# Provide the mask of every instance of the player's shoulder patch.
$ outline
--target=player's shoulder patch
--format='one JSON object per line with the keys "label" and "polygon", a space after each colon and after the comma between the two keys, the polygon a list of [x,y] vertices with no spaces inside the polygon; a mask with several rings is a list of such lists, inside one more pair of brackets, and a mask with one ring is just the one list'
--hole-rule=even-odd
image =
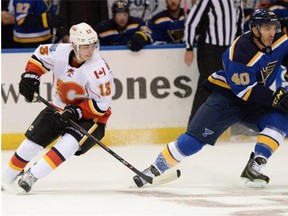
{"label": "player's shoulder patch", "polygon": [[56,50],[59,45],[59,43],[55,44],[52,44],[49,49],[51,53],[52,52],[56,51]]}

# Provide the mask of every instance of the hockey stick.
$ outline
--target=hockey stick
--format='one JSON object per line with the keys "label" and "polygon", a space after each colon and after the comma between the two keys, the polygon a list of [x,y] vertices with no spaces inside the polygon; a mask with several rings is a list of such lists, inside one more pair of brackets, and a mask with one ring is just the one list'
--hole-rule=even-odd
{"label": "hockey stick", "polygon": [[[53,7],[57,8],[55,10],[55,14],[54,14],[55,16],[59,15],[60,5],[60,0],[53,0],[52,3],[52,7]],[[52,36],[51,43],[54,44],[56,42],[57,38],[57,28],[55,27],[53,27],[52,32]]]}
{"label": "hockey stick", "polygon": [[145,0],[144,3],[144,8],[141,18],[142,19],[144,20],[145,15],[148,7],[149,7],[150,3],[149,0]]}
{"label": "hockey stick", "polygon": [[[137,169],[117,154],[104,144],[89,133],[79,125],[77,123],[70,119],[69,122],[72,126],[84,134],[92,141],[96,143],[120,162],[131,170],[138,175],[147,182],[151,184],[161,184],[169,182],[175,180],[180,177],[181,172],[179,171],[181,170],[176,170],[176,172],[172,171],[170,172],[164,173],[156,177],[151,177],[144,174]],[[34,95],[37,99],[43,103],[51,110],[57,112],[55,111],[59,111],[54,107],[46,100],[37,93],[35,91]]]}

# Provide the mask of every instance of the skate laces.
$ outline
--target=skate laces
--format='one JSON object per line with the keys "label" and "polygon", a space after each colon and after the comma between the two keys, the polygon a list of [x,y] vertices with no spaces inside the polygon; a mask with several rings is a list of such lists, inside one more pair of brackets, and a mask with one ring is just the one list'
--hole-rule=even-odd
{"label": "skate laces", "polygon": [[26,171],[20,180],[20,182],[25,182],[30,186],[32,186],[38,179],[35,177],[34,176],[30,171],[30,170],[31,169],[27,170],[27,173]]}

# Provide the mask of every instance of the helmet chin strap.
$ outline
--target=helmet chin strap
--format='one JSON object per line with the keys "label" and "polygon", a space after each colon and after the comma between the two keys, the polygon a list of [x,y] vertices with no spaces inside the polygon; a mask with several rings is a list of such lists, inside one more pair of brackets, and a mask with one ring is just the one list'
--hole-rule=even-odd
{"label": "helmet chin strap", "polygon": [[266,46],[262,41],[261,38],[261,34],[259,30],[257,29],[258,32],[260,36],[258,38],[252,31],[253,37],[255,37],[260,44],[264,46],[265,47],[260,50],[264,50],[262,49],[266,50],[267,53],[270,53],[271,51],[271,47],[270,46]]}
{"label": "helmet chin strap", "polygon": [[79,45],[75,46],[73,46],[73,49],[77,59],[78,60],[81,62],[85,61],[84,60],[80,58],[79,51]]}
{"label": "helmet chin strap", "polygon": [[260,37],[257,37],[254,35],[260,44],[264,46],[266,48],[268,47],[262,42],[261,37],[261,33],[258,31],[260,35]]}

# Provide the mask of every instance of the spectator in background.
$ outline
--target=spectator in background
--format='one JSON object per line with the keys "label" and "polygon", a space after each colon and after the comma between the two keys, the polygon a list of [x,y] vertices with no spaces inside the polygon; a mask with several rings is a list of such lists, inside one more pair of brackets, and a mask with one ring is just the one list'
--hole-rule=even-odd
{"label": "spectator in background", "polygon": [[14,15],[9,13],[9,9],[8,8],[10,0],[1,0],[1,4],[2,8],[1,13],[1,47],[4,48],[14,48],[15,46],[13,39],[13,32],[15,19]]}
{"label": "spectator in background", "polygon": [[[156,0],[126,0],[129,4],[129,12],[130,16],[137,17],[143,19],[145,23],[153,17],[153,15],[154,15],[165,9],[166,5],[165,1],[161,0],[162,1]],[[115,0],[108,0],[108,8],[111,8]],[[111,10],[109,10],[109,18],[113,18],[113,15]]]}
{"label": "spectator in background", "polygon": [[258,7],[259,2],[256,0],[253,1],[249,0],[243,0],[243,4],[244,18],[244,24],[243,31],[245,32],[250,30],[249,26],[249,22],[250,14],[252,13],[254,9]]}
{"label": "spectator in background", "polygon": [[152,32],[152,37],[155,45],[156,44],[174,44],[183,43],[185,22],[185,16],[184,9],[180,8],[181,0],[166,0],[167,9],[160,12],[159,13],[152,17],[151,21],[149,23],[149,28]]}
{"label": "spectator in background", "polygon": [[49,10],[51,5],[47,4],[50,2],[43,0],[39,0],[35,1],[31,0],[11,0],[13,4],[10,12],[15,15],[14,34],[13,38],[15,43],[18,48],[35,48],[42,43],[51,43],[52,36],[51,32],[51,28],[60,26],[63,20],[49,14]]}
{"label": "spectator in background", "polygon": [[126,45],[133,51],[138,51],[142,49],[145,44],[151,44],[152,38],[151,40],[151,35],[150,31],[142,19],[130,16],[129,11],[129,3],[124,0],[117,0],[113,3],[112,8],[113,18],[102,22],[98,25],[97,25],[95,29],[99,36],[100,44],[105,46],[114,45]]}
{"label": "spectator in background", "polygon": [[281,24],[282,31],[288,35],[288,0],[276,0],[275,2],[270,5],[269,5],[268,9],[274,12],[278,17]]}
{"label": "spectator in background", "polygon": [[287,34],[288,34],[288,0],[276,0],[271,1],[265,0],[260,0],[255,2],[254,7],[252,6],[254,5],[249,2],[251,1],[246,1],[244,5],[245,22],[244,27],[244,31],[248,31],[249,29],[249,24],[248,26],[250,14],[253,10],[253,8],[266,8],[272,11],[276,14],[279,19],[281,26],[283,32]]}
{"label": "spectator in background", "polygon": [[106,20],[109,18],[108,13],[108,5],[107,0],[96,1],[86,0],[61,0],[60,3],[60,10],[59,14],[61,14],[61,16],[65,17],[63,28],[61,31],[62,38],[62,42],[66,43],[69,42],[69,30],[71,26],[77,23],[84,22],[88,24],[93,27],[94,27],[101,22],[101,21]]}
{"label": "spectator in background", "polygon": [[223,69],[222,60],[222,55],[227,48],[231,45],[236,36],[238,36],[242,33],[243,23],[243,7],[242,0],[235,1],[227,0],[218,1],[206,0],[202,0],[196,2],[192,7],[185,23],[185,37],[186,49],[184,61],[189,66],[191,65],[194,59],[193,44],[196,37],[197,39],[197,61],[199,72],[199,76],[197,88],[194,99],[193,105],[189,119],[189,123],[198,109],[204,103],[209,95],[202,85],[202,82],[210,76],[214,72],[220,69]]}
{"label": "spectator in background", "polygon": [[269,0],[252,0],[254,1],[248,0],[243,0],[244,14],[244,32],[245,32],[250,30],[249,25],[249,21],[250,15],[254,10],[256,8],[268,8],[271,3],[271,1]]}

